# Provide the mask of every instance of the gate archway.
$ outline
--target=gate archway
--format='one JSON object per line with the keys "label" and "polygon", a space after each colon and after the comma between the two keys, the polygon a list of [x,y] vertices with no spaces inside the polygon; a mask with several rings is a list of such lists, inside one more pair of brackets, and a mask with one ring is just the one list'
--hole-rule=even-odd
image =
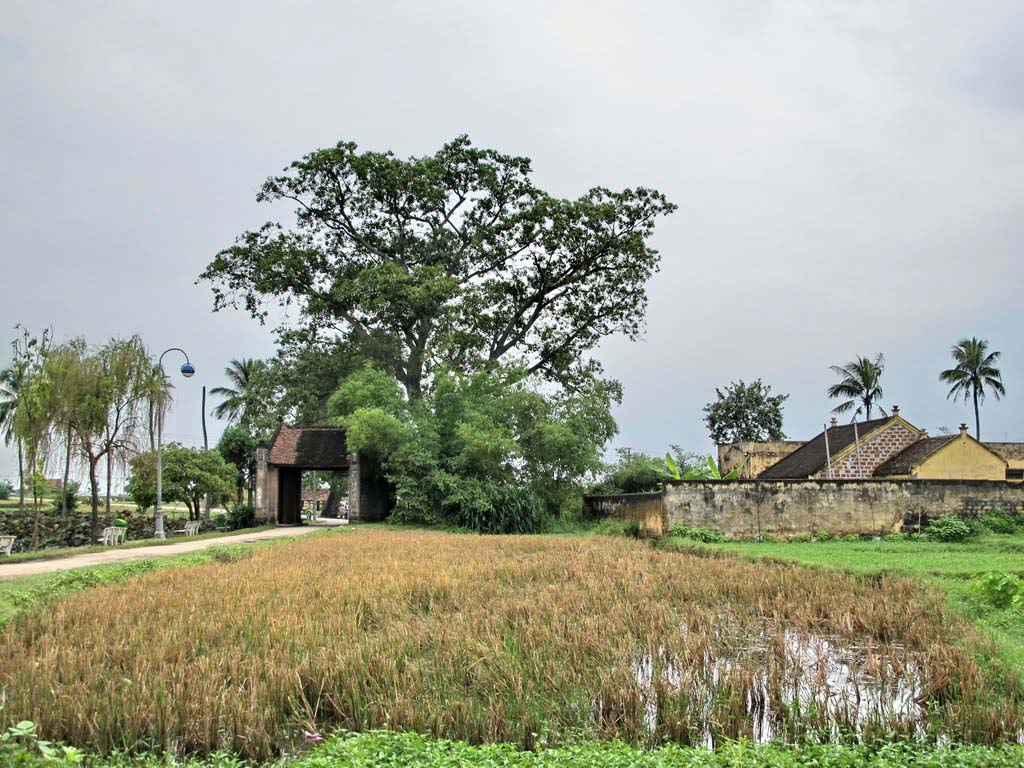
{"label": "gate archway", "polygon": [[356,521],[381,520],[387,515],[389,494],[386,481],[374,467],[356,453],[347,451],[344,429],[335,427],[290,427],[282,425],[274,434],[269,447],[257,449],[255,514],[257,521],[264,524],[299,525],[302,520],[302,472],[311,470],[348,472],[348,497],[349,519]]}

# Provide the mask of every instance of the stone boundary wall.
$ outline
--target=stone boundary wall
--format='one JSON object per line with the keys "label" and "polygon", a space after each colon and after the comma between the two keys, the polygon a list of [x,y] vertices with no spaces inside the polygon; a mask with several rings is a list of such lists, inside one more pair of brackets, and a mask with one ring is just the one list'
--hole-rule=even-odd
{"label": "stone boundary wall", "polygon": [[637,521],[647,535],[663,535],[672,525],[717,530],[732,538],[752,538],[763,534],[784,537],[827,532],[831,534],[887,534],[945,515],[976,517],[998,507],[1003,513],[1024,514],[1024,485],[1002,481],[900,480],[742,480],[731,482],[701,481],[669,481],[661,494],[631,494],[585,497],[585,510],[592,510],[597,515]]}
{"label": "stone boundary wall", "polygon": [[662,536],[666,530],[665,507],[662,491],[652,493],[642,493],[584,496],[583,515],[589,519],[611,518],[636,523],[640,535],[649,536]]}

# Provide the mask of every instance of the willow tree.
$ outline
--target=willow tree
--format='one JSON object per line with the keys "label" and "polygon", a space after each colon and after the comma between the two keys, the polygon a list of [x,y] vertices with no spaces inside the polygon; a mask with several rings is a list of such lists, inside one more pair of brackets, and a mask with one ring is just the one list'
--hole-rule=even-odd
{"label": "willow tree", "polygon": [[603,337],[620,332],[633,339],[643,330],[647,282],[659,266],[659,253],[648,245],[657,218],[675,209],[659,191],[641,188],[614,191],[597,186],[575,200],[551,196],[532,183],[530,160],[475,147],[462,135],[428,156],[401,159],[389,152],[360,152],[350,141],[312,152],[263,184],[259,202],[295,204],[294,221],[287,227],[275,222],[242,234],[233,246],[219,253],[200,276],[212,284],[216,309],[238,305],[264,323],[275,306],[289,306],[299,328],[313,336],[334,335],[350,341],[402,384],[410,398],[417,399],[440,361],[456,369],[473,370],[511,364],[556,382],[570,383],[597,369],[587,355]]}
{"label": "willow tree", "polygon": [[22,469],[22,499],[24,499],[25,467],[31,482],[33,506],[33,530],[31,546],[34,550],[38,543],[41,489],[37,477],[43,472],[51,435],[51,398],[53,390],[45,364],[50,350],[50,333],[48,329],[39,337],[32,336],[26,329],[22,329],[22,336],[13,344],[14,358],[13,367],[17,370],[20,381],[14,406],[12,430],[24,455],[25,465]]}

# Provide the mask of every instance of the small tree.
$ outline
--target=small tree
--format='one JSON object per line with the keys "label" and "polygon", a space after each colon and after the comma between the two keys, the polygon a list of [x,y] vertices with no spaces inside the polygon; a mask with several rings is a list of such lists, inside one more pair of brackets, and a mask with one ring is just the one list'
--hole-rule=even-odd
{"label": "small tree", "polygon": [[[217,450],[190,449],[174,443],[163,447],[163,495],[165,501],[178,501],[187,504],[190,520],[198,520],[204,498],[208,493],[214,501],[219,504],[229,500],[235,488],[237,473],[235,466],[226,462]],[[155,504],[156,455],[148,452],[135,457],[131,462],[132,475],[127,485],[128,493],[140,509],[147,509]]]}
{"label": "small tree", "polygon": [[252,490],[255,472],[255,455],[257,447],[257,442],[253,435],[244,427],[239,425],[229,427],[224,431],[217,445],[217,450],[224,459],[238,468],[236,483],[236,503],[241,504],[243,496],[243,489],[248,488],[248,504],[252,504]]}
{"label": "small tree", "polygon": [[749,384],[742,381],[729,383],[724,392],[716,387],[716,400],[704,406],[705,422],[712,440],[718,445],[742,442],[755,442],[786,439],[782,429],[784,403],[788,398],[787,394],[771,395],[771,387],[758,379]]}

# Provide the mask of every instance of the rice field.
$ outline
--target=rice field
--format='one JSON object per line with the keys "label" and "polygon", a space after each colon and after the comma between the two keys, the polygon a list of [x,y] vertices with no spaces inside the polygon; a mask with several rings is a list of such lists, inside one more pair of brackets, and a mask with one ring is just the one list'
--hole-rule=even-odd
{"label": "rice field", "polygon": [[374,528],[310,537],[258,550],[243,560],[162,571],[126,582],[76,593],[13,621],[0,632],[0,674],[6,718],[34,720],[43,736],[101,752],[119,749],[192,753],[226,749],[257,760],[273,757],[330,728],[409,730],[476,743],[510,741],[528,749],[604,737],[646,747],[665,742],[706,745],[740,737],[794,741],[889,739],[898,734],[944,734],[956,741],[988,743],[1019,739],[1024,699],[1016,672],[1000,667],[986,638],[953,611],[937,591],[898,577],[827,574],[800,566],[660,551],[643,542],[613,537],[487,537]]}

